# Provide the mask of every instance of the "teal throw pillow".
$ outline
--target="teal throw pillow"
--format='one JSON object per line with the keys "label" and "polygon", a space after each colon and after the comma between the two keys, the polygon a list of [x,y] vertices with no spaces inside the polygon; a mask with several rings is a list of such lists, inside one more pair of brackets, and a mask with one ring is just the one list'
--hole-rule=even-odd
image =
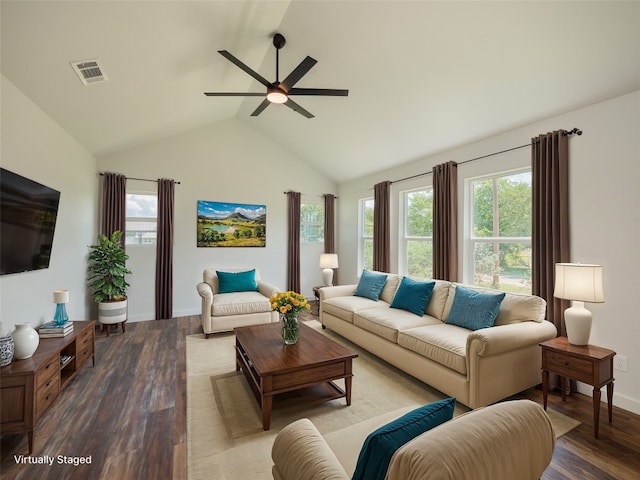
{"label": "teal throw pillow", "polygon": [[419,316],[423,316],[427,305],[430,299],[435,285],[435,281],[425,282],[419,282],[404,276],[395,294],[390,307],[409,311]]}
{"label": "teal throw pillow", "polygon": [[455,294],[452,306],[448,317],[446,323],[466,328],[472,330],[476,330],[493,326],[499,311],[501,303],[505,296],[505,293],[484,293],[478,292],[458,286],[455,287]]}
{"label": "teal throw pillow", "polygon": [[356,296],[365,297],[377,301],[383,289],[386,282],[387,276],[386,274],[373,273],[363,269],[363,271],[354,294]]}
{"label": "teal throw pillow", "polygon": [[418,408],[379,428],[368,435],[360,452],[352,480],[384,480],[391,459],[396,450],[414,438],[431,429],[453,418],[454,408],[456,402],[455,398],[447,398]]}
{"label": "teal throw pillow", "polygon": [[226,293],[250,291],[257,291],[258,289],[257,283],[255,279],[255,269],[242,272],[228,272],[216,271],[219,285],[218,293]]}

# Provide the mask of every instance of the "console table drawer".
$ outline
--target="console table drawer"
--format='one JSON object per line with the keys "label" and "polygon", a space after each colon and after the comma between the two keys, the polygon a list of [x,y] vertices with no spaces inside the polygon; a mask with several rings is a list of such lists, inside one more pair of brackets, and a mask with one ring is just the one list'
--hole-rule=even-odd
{"label": "console table drawer", "polygon": [[42,415],[58,396],[60,389],[60,380],[58,376],[54,376],[50,381],[37,391],[36,398],[36,419]]}
{"label": "console table drawer", "polygon": [[48,383],[51,378],[55,375],[59,374],[59,364],[60,358],[58,353],[56,352],[50,359],[46,361],[44,365],[37,371],[37,377],[36,390],[38,390],[46,384]]}
{"label": "console table drawer", "polygon": [[547,369],[556,373],[561,376],[566,376],[585,383],[591,382],[593,378],[593,363],[588,359],[573,357],[550,351],[546,351],[545,354],[546,365]]}

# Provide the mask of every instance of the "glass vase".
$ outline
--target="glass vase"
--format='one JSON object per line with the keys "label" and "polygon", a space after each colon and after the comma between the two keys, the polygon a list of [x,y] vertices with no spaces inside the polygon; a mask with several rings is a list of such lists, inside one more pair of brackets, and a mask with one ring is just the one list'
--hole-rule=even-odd
{"label": "glass vase", "polygon": [[285,345],[292,345],[298,342],[299,336],[299,329],[298,320],[296,316],[290,317],[284,316],[286,315],[281,315],[281,334]]}
{"label": "glass vase", "polygon": [[57,305],[56,303],[56,308],[54,316],[54,323],[57,325],[64,325],[69,319],[69,317],[66,311],[65,303],[58,303]]}

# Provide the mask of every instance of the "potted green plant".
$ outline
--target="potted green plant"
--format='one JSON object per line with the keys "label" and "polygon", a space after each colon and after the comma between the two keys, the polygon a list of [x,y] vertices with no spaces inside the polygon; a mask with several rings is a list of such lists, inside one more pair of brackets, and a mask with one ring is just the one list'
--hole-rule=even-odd
{"label": "potted green plant", "polygon": [[98,234],[98,243],[90,246],[88,274],[89,285],[95,300],[98,305],[98,322],[109,324],[120,323],[126,321],[127,311],[127,290],[129,286],[124,276],[132,273],[126,266],[126,262],[129,258],[121,243],[122,231],[114,231],[110,238],[102,234]]}

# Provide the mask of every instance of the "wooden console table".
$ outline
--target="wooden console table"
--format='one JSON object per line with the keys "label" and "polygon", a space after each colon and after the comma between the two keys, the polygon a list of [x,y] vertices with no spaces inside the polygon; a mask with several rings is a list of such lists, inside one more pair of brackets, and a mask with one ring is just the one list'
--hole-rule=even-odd
{"label": "wooden console table", "polygon": [[32,357],[22,360],[15,360],[10,364],[0,369],[0,435],[28,432],[28,444],[29,454],[33,452],[34,432],[40,419],[77,372],[91,358],[95,367],[95,321],[73,321],[74,331],[62,338],[41,338],[38,348]]}
{"label": "wooden console table", "polygon": [[605,348],[589,345],[582,346],[570,344],[566,337],[559,337],[540,343],[542,350],[542,369],[543,403],[546,411],[549,377],[549,373],[555,373],[561,377],[562,400],[565,401],[565,378],[570,378],[593,386],[594,434],[597,439],[599,434],[600,390],[605,384],[607,388],[608,418],[610,424],[612,420],[612,402],[614,382],[613,373],[613,358],[617,353]]}

